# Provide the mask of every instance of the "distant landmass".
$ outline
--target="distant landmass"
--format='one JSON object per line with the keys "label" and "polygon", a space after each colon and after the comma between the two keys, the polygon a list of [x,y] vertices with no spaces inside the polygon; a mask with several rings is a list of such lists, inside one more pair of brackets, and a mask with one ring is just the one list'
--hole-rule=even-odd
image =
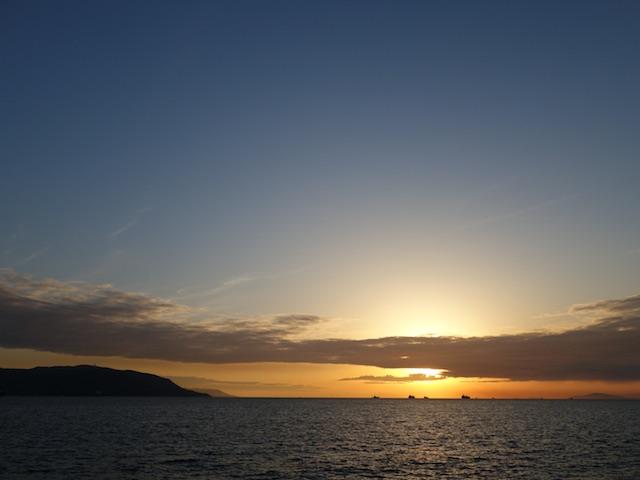
{"label": "distant landmass", "polygon": [[209,395],[210,397],[223,398],[237,398],[233,395],[231,395],[217,389],[201,388],[196,388],[195,391],[203,393]]}
{"label": "distant landmass", "polygon": [[571,397],[574,399],[583,400],[605,400],[609,399],[613,400],[620,399],[625,399],[625,397],[616,395],[613,395],[601,393],[592,393],[587,395]]}
{"label": "distant landmass", "polygon": [[31,369],[0,369],[0,391],[2,395],[21,396],[113,396],[180,397],[208,397],[208,394],[185,389],[177,385],[170,380],[155,375],[128,370],[117,370],[109,368],[85,365],[74,366],[38,367]]}

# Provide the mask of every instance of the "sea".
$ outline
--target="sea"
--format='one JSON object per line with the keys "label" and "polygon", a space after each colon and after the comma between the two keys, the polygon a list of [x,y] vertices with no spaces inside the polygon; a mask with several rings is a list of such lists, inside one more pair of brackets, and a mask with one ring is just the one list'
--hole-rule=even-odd
{"label": "sea", "polygon": [[0,479],[141,479],[479,479],[640,479],[640,400],[517,400],[335,399],[145,398],[59,397],[1,397],[0,402]]}

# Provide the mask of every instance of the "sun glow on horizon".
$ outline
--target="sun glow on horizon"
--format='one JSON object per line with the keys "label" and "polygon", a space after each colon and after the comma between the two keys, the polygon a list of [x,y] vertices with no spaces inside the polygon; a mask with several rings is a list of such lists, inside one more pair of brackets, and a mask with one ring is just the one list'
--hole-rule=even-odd
{"label": "sun glow on horizon", "polygon": [[432,381],[441,380],[445,378],[442,374],[446,371],[443,369],[421,368],[409,368],[405,370],[409,376],[415,376],[422,375],[425,377],[423,381]]}

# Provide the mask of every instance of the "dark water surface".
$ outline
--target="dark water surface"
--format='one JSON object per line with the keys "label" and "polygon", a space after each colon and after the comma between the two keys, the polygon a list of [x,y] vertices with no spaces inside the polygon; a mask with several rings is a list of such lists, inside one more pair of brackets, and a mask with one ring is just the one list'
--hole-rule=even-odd
{"label": "dark water surface", "polygon": [[422,479],[640,479],[640,401],[373,400],[317,399],[37,398],[0,397],[0,479],[250,479]]}

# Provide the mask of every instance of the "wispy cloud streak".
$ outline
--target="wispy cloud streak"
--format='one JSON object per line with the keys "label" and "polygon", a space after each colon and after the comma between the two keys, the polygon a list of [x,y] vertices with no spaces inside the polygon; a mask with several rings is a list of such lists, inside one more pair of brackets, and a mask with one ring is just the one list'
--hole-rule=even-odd
{"label": "wispy cloud streak", "polygon": [[14,264],[15,267],[23,265],[28,263],[44,255],[49,249],[49,247],[47,246],[31,254]]}
{"label": "wispy cloud streak", "polygon": [[554,205],[562,203],[575,197],[577,195],[569,195],[564,197],[537,204],[518,210],[491,217],[482,218],[471,223],[460,226],[457,230],[461,231],[470,230],[490,224],[503,221],[520,216]]}
{"label": "wispy cloud streak", "polygon": [[190,292],[188,289],[183,289],[178,292],[178,296],[174,297],[174,300],[182,300],[214,296],[227,291],[244,286],[262,278],[257,274],[244,274],[230,279],[215,287],[207,290]]}
{"label": "wispy cloud streak", "polygon": [[540,332],[467,338],[457,337],[392,337],[358,340],[337,339],[303,340],[305,330],[332,319],[306,314],[275,315],[257,318],[234,318],[208,323],[184,322],[195,312],[188,307],[166,300],[116,290],[110,286],[42,279],[5,271],[0,281],[0,346],[8,348],[24,348],[78,355],[106,355],[188,362],[220,363],[295,362],[366,365],[387,368],[430,368],[443,370],[442,376],[492,378],[516,380],[602,380],[625,381],[640,380],[640,295],[620,300],[606,300],[571,307],[569,314],[585,316],[583,326],[560,332]]}
{"label": "wispy cloud streak", "polygon": [[438,375],[429,375],[417,373],[415,374],[411,374],[407,376],[398,376],[390,375],[380,376],[368,375],[356,377],[339,379],[341,381],[363,381],[366,383],[376,384],[393,383],[408,383],[429,381],[442,379],[440,378],[444,378]]}
{"label": "wispy cloud streak", "polygon": [[113,241],[117,240],[128,231],[135,227],[139,224],[141,216],[153,209],[150,207],[143,207],[145,208],[138,209],[131,220],[125,224],[113,231],[109,235],[109,240]]}

